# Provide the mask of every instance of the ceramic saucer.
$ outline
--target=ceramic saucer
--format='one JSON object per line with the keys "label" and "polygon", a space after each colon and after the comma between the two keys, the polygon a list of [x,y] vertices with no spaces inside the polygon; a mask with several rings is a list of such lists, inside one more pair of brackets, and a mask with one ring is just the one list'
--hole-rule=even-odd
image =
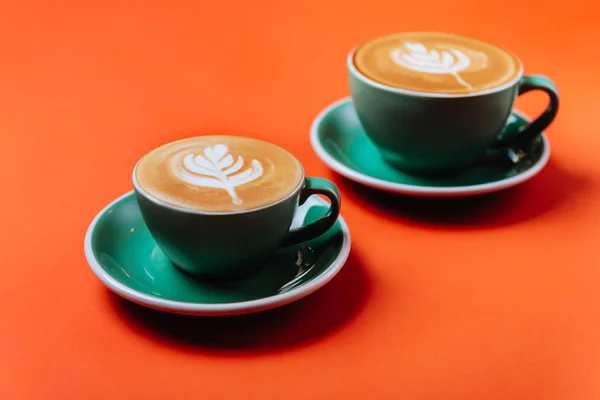
{"label": "ceramic saucer", "polygon": [[[350,234],[344,219],[340,216],[335,225],[324,235],[306,243],[277,250],[275,255],[256,273],[236,280],[209,281],[196,279],[175,268],[153,240],[142,218],[133,192],[129,192],[109,204],[95,217],[86,234],[84,246],[87,260],[94,274],[113,292],[135,303],[151,308],[172,313],[207,316],[212,315],[230,315],[257,312],[285,305],[308,295],[325,285],[339,272],[348,257],[351,245]],[[325,214],[328,206],[324,200],[314,196],[298,209],[291,227],[310,223]]]}
{"label": "ceramic saucer", "polygon": [[[451,176],[423,177],[404,173],[391,167],[382,160],[377,149],[363,131],[350,97],[335,102],[326,108],[316,117],[311,129],[311,144],[317,155],[332,169],[346,178],[367,186],[384,191],[414,196],[445,197],[468,196],[494,192],[514,186],[529,180],[541,171],[548,161],[550,153],[550,144],[543,133],[526,154],[521,154],[518,163],[511,162],[508,156],[491,158],[459,174]],[[528,117],[514,110],[505,127],[505,132],[511,132],[528,122]]]}

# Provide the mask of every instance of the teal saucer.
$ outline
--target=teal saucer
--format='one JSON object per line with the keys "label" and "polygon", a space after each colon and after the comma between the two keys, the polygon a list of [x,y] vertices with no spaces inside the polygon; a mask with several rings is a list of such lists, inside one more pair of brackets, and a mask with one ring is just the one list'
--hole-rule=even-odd
{"label": "teal saucer", "polygon": [[[257,273],[235,280],[199,280],[184,273],[172,265],[153,240],[142,218],[133,192],[129,192],[106,206],[95,218],[88,229],[84,244],[87,261],[95,275],[113,292],[135,303],[158,310],[180,314],[199,315],[230,315],[257,312],[288,304],[312,293],[330,281],[342,268],[350,252],[350,235],[347,225],[341,216],[332,228],[322,236],[303,244],[280,249]],[[297,210],[292,227],[310,223],[325,214],[328,208],[325,200],[312,196]]]}
{"label": "teal saucer", "polygon": [[[530,179],[540,172],[547,163],[550,155],[549,142],[543,133],[526,153],[512,154],[514,162],[510,159],[508,154],[495,157],[487,157],[480,163],[458,174],[447,176],[420,176],[408,174],[393,168],[384,162],[375,146],[366,135],[360,123],[350,98],[344,98],[328,106],[316,117],[311,129],[311,144],[318,157],[332,169],[348,179],[373,188],[389,192],[415,196],[442,197],[451,197],[477,195],[502,190],[522,183]],[[504,134],[510,134],[529,121],[527,117],[514,110],[506,125]]]}

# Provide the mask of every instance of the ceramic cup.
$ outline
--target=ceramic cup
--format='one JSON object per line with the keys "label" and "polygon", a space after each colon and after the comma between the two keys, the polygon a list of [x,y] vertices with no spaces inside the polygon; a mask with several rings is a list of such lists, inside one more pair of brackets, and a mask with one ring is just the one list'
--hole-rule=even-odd
{"label": "ceramic cup", "polygon": [[[278,248],[308,241],[325,233],[336,221],[340,211],[341,201],[338,189],[333,183],[325,179],[316,177],[305,177],[303,167],[301,182],[290,194],[280,200],[262,207],[247,210],[231,212],[206,212],[178,207],[162,202],[151,196],[142,189],[136,180],[135,169],[139,166],[139,161],[133,171],[133,183],[136,197],[143,219],[156,243],[175,266],[192,275],[210,278],[232,278],[239,277],[259,268]],[[297,207],[305,202],[309,196],[316,195],[325,195],[330,201],[330,207],[324,216],[312,223],[296,229],[290,229]]]}
{"label": "ceramic cup", "polygon": [[[354,64],[354,56],[359,47],[351,51],[347,58],[347,68],[352,101],[365,132],[378,149],[385,161],[392,166],[406,172],[418,174],[436,174],[453,172],[473,164],[489,150],[531,143],[554,119],[558,111],[559,97],[556,87],[549,78],[542,76],[523,76],[522,63],[518,76],[508,83],[493,89],[465,94],[453,94],[411,91],[378,83],[361,73]],[[511,113],[516,97],[534,90],[541,90],[549,96],[549,105],[542,114],[514,135],[501,137],[501,134]]]}

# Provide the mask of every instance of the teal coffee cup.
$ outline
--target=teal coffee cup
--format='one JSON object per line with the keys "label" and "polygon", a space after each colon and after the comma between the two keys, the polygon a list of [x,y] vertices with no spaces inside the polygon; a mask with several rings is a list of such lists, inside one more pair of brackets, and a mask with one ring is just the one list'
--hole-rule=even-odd
{"label": "teal coffee cup", "polygon": [[[170,143],[148,153],[136,165],[133,172],[133,184],[141,215],[158,246],[176,267],[192,275],[210,278],[236,278],[258,269],[279,247],[302,243],[324,234],[338,219],[341,202],[338,190],[332,182],[319,177],[305,177],[304,169],[298,160],[288,152],[270,143],[248,138],[232,136],[203,136]],[[290,229],[296,210],[312,195],[325,195],[331,203],[326,214],[314,222],[298,228]]]}
{"label": "teal coffee cup", "polygon": [[[439,174],[456,172],[475,163],[493,150],[531,144],[554,119],[558,111],[559,97],[556,87],[549,78],[539,75],[524,76],[522,63],[517,56],[493,44],[467,37],[439,32],[405,32],[374,39],[352,50],[347,58],[350,92],[357,115],[366,133],[387,163],[398,169],[417,174]],[[542,114],[515,134],[502,135],[517,96],[534,90],[541,90],[549,96],[549,104]]]}

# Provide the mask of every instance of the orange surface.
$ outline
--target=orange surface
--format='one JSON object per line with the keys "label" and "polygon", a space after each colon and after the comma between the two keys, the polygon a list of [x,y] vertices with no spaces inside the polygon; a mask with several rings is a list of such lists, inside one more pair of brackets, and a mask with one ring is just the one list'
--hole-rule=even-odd
{"label": "orange surface", "polygon": [[[312,1],[67,2],[58,0],[44,3],[4,2],[0,10],[0,239],[2,262],[0,285],[0,398],[5,399],[488,399],[599,399],[600,395],[600,123],[598,110],[600,13],[592,1],[414,1]],[[353,250],[348,264],[332,283],[301,302],[263,314],[218,320],[176,317],[147,311],[112,296],[89,270],[83,255],[83,234],[94,215],[112,199],[131,189],[130,172],[140,155],[160,144],[194,134],[241,134],[272,141],[297,154],[309,173],[333,179],[343,191],[343,213],[353,233]],[[308,139],[309,126],[317,113],[329,103],[348,94],[344,56],[357,43],[382,34],[411,29],[437,29],[476,36],[509,47],[522,57],[528,73],[544,73],[555,80],[563,97],[559,116],[547,132],[554,150],[549,165],[537,178],[514,190],[476,201],[422,202],[374,195],[334,175],[312,152]],[[540,93],[519,100],[518,106],[533,116],[546,101]]]}

